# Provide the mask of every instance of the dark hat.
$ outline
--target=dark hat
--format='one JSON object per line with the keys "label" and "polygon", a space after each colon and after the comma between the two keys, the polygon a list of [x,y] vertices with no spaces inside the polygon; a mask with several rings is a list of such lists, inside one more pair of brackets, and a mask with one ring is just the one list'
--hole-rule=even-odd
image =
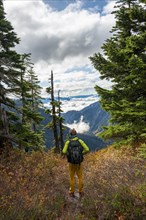
{"label": "dark hat", "polygon": [[74,128],[70,130],[70,135],[76,135],[77,133],[75,129]]}

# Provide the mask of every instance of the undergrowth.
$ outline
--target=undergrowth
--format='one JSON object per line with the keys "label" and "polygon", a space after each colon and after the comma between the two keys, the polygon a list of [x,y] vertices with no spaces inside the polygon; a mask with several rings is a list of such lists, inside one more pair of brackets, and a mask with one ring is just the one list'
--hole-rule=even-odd
{"label": "undergrowth", "polygon": [[51,152],[39,152],[25,153],[14,150],[9,152],[9,156],[1,155],[0,168],[1,175],[0,178],[0,219],[3,220],[13,219],[18,220],[70,220],[106,220],[121,219],[119,220],[130,219],[141,220],[146,219],[146,160],[138,155],[134,155],[129,149],[123,148],[119,150],[109,147],[109,148],[93,153],[86,155],[83,163],[84,173],[84,189],[85,195],[81,201],[80,200],[75,203],[68,199],[69,180],[68,167],[66,159],[54,154]]}

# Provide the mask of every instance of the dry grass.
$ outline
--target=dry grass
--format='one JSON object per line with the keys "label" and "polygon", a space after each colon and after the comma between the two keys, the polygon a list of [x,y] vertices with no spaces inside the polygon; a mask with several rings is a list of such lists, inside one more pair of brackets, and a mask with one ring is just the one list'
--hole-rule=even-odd
{"label": "dry grass", "polygon": [[0,179],[0,219],[3,220],[11,219],[20,220],[72,220],[95,220],[99,219],[103,220],[124,219],[130,219],[141,220],[146,219],[146,160],[135,156],[128,150],[123,149],[119,150],[110,147],[95,153],[91,153],[85,156],[84,165],[84,183],[85,197],[80,201],[74,202],[68,199],[68,191],[69,185],[68,168],[67,163],[65,158],[61,158],[50,152],[46,153],[35,152],[30,154],[26,154],[18,151],[13,151],[9,153],[9,157],[1,156],[0,167],[1,176]]}

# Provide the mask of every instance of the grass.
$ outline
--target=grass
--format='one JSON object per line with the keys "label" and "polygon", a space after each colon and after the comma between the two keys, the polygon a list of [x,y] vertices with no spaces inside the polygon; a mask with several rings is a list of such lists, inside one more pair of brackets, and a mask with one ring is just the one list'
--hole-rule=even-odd
{"label": "grass", "polygon": [[14,150],[9,152],[9,157],[1,154],[0,169],[1,174],[0,179],[0,219],[3,220],[13,219],[18,220],[48,220],[101,220],[110,220],[117,219],[121,220],[133,219],[138,220],[146,219],[146,160],[143,158],[132,152],[132,148],[128,150],[124,147],[119,150],[118,150],[111,147],[86,155],[83,163],[84,171],[84,186],[85,196],[81,201],[74,203],[68,199],[69,180],[68,171],[68,166],[65,158],[55,155],[50,151],[46,153],[36,152],[29,154]]}

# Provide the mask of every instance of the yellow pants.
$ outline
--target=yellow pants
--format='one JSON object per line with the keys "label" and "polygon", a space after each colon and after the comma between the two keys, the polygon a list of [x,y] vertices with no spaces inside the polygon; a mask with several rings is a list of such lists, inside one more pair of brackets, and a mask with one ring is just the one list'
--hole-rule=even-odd
{"label": "yellow pants", "polygon": [[82,164],[73,164],[69,163],[69,167],[70,181],[70,192],[73,193],[74,193],[75,187],[75,174],[77,175],[78,179],[78,191],[81,192],[82,192],[83,188],[83,182],[82,177],[83,179],[82,168]]}

